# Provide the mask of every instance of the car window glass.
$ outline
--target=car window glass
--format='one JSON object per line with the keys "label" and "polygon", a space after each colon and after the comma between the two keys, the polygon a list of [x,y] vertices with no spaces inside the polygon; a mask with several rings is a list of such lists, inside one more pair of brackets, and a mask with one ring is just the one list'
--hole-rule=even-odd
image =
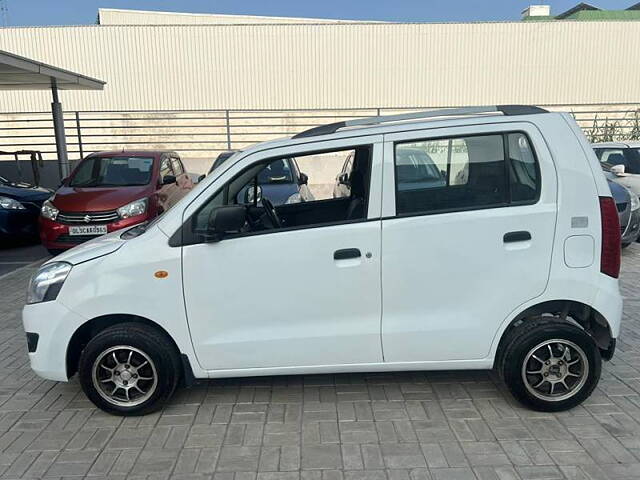
{"label": "car window glass", "polygon": [[507,200],[505,176],[503,135],[483,135],[466,137],[397,143],[395,151],[396,194],[396,209],[398,214],[407,214],[478,208],[494,205],[502,204]]}
{"label": "car window glass", "polygon": [[536,198],[538,191],[538,171],[535,157],[530,144],[526,136],[521,133],[513,133],[508,135],[508,147],[510,162],[510,188],[512,201],[517,202],[530,201]]}
{"label": "car window glass", "polygon": [[597,155],[601,163],[606,165],[610,167],[616,165],[623,165],[627,166],[627,162],[623,150],[619,148],[613,149],[597,149]]}
{"label": "car window glass", "polygon": [[81,187],[126,186],[145,185],[149,183],[151,179],[151,172],[153,164],[153,158],[147,157],[129,157],[125,156],[111,157],[103,157],[95,156],[85,158],[74,172],[69,185],[73,187]]}
{"label": "car window glass", "polygon": [[184,173],[184,169],[182,163],[178,158],[172,157],[171,160],[172,166],[176,176],[180,175]]}
{"label": "car window glass", "polygon": [[170,161],[170,157],[164,156],[163,155],[160,167],[160,174],[161,178],[162,178],[168,175],[174,175],[173,169],[172,169]]}
{"label": "car window glass", "polygon": [[[281,227],[301,227],[309,225],[328,224],[347,221],[365,220],[366,216],[370,176],[372,147],[368,145],[352,149],[301,155],[294,157],[271,159],[248,167],[225,184],[214,197],[194,215],[192,222],[192,231],[206,227],[210,215],[217,207],[232,205],[244,205],[249,216],[245,231],[267,231],[277,228],[266,217],[261,199],[268,199],[274,205],[282,223]],[[349,176],[351,188],[349,196],[342,198],[334,198],[332,193],[336,177],[340,174],[346,159],[350,153],[354,153],[353,168]]]}

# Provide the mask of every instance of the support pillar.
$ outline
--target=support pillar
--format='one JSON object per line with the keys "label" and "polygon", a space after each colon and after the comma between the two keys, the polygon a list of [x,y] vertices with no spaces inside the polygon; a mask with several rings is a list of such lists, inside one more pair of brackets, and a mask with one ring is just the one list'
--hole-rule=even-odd
{"label": "support pillar", "polygon": [[59,171],[61,180],[69,176],[70,172],[70,166],[68,158],[62,106],[58,97],[58,90],[56,81],[53,77],[51,80],[51,86],[53,101],[51,105],[52,108],[53,122]]}

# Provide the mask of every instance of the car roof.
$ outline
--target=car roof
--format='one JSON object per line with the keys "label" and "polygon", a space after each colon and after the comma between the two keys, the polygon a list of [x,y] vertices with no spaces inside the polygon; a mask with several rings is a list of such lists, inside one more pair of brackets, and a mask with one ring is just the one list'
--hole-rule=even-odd
{"label": "car roof", "polygon": [[543,116],[569,115],[568,113],[543,111],[539,113],[524,114],[515,116],[496,113],[491,114],[450,116],[426,119],[414,119],[389,123],[352,127],[347,126],[332,133],[309,136],[297,136],[280,138],[256,144],[243,149],[246,155],[257,152],[287,146],[302,145],[306,143],[326,141],[371,135],[378,135],[425,129],[431,129],[451,127],[503,123],[508,123],[516,121],[527,122]]}
{"label": "car roof", "polygon": [[633,148],[640,147],[640,141],[618,141],[616,142],[609,142],[593,143],[591,148]]}
{"label": "car roof", "polygon": [[97,152],[93,152],[86,157],[95,156],[100,156],[107,157],[127,155],[128,156],[147,156],[152,155],[157,157],[165,153],[175,154],[175,151],[166,149],[142,150],[141,149],[131,150],[122,149],[122,150],[101,151]]}

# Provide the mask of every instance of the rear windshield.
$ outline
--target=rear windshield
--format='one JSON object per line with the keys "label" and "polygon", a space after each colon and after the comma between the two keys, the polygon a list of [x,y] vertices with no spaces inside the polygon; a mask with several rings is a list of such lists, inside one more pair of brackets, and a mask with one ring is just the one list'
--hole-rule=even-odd
{"label": "rear windshield", "polygon": [[73,187],[98,187],[131,186],[147,185],[151,180],[152,175],[153,157],[122,156],[116,157],[102,157],[96,156],[85,158],[81,163],[73,175],[69,185]]}

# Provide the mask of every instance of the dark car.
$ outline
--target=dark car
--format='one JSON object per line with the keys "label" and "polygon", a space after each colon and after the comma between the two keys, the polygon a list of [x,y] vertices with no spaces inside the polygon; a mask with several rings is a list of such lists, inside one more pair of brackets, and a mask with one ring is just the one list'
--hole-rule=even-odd
{"label": "dark car", "polygon": [[608,183],[617,208],[621,229],[621,237],[622,247],[625,248],[638,239],[640,232],[640,201],[635,193],[608,178]]}
{"label": "dark car", "polygon": [[[259,187],[259,197],[267,197],[275,206],[315,200],[308,186],[308,176],[301,172],[294,158],[283,158],[275,161],[267,165],[257,176],[257,183]],[[238,194],[237,202],[242,203],[253,203],[253,192],[252,183],[241,190]],[[214,162],[208,173],[212,172],[238,151],[228,151],[220,154]]]}
{"label": "dark car", "polygon": [[54,193],[48,189],[21,182],[12,182],[4,177],[0,177],[0,244],[11,244],[23,241],[34,241],[38,239],[38,218],[42,204]]}

